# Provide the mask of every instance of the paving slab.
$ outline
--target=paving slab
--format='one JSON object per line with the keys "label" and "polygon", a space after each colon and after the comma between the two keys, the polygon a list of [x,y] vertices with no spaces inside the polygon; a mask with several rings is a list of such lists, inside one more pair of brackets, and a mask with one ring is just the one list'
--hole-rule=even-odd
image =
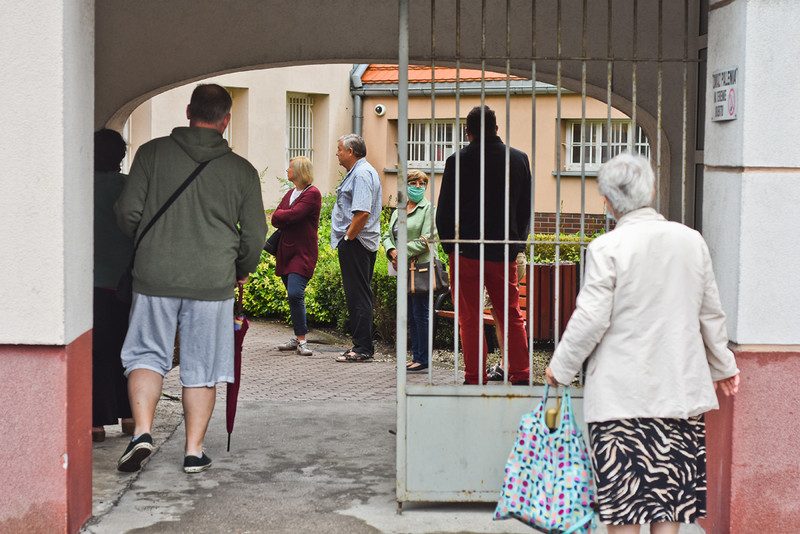
{"label": "paving slab", "polygon": [[[218,532],[269,533],[325,532],[330,533],[527,533],[533,530],[517,521],[492,521],[493,505],[473,503],[405,503],[400,515],[395,498],[396,367],[393,354],[378,351],[375,362],[344,364],[332,360],[348,346],[347,340],[316,331],[308,336],[314,355],[307,358],[275,349],[293,334],[289,327],[278,322],[254,321],[245,339],[239,402],[230,452],[226,452],[225,386],[218,387],[217,406],[209,426],[205,446],[214,463],[208,471],[190,476],[182,472],[184,429],[177,367],[166,376],[153,434],[157,449],[139,473],[127,474],[115,471],[116,462],[130,438],[107,426],[107,441],[94,445],[93,515],[81,531],[89,533],[214,533]],[[453,370],[437,368],[432,371],[435,383],[453,383]],[[681,528],[681,534],[700,534],[704,530],[689,524]],[[409,383],[426,382],[427,373],[408,375]]]}

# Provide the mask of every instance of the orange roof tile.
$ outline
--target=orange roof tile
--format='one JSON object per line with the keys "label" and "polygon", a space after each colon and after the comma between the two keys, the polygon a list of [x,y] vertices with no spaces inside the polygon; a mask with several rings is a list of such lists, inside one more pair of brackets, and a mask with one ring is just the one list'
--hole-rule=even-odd
{"label": "orange roof tile", "polygon": [[[395,84],[399,82],[399,72],[398,65],[386,64],[370,64],[361,77],[362,83],[379,84]],[[431,66],[410,65],[408,71],[408,83],[429,83],[431,79]],[[448,67],[435,67],[435,82],[456,82],[456,69]],[[462,82],[481,80],[481,71],[474,69],[462,69],[459,74]],[[485,76],[485,81],[502,81],[506,79],[506,74],[486,71]],[[511,75],[512,80],[522,80],[527,79]]]}

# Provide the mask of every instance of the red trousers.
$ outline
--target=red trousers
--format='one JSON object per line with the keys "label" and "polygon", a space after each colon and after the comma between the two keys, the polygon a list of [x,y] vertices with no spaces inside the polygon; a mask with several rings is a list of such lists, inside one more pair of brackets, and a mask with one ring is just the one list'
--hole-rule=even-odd
{"label": "red trousers", "polygon": [[[480,373],[486,378],[485,366],[487,350],[483,326],[483,294],[479,278],[480,261],[460,256],[459,261],[458,273],[456,267],[455,254],[449,254],[451,289],[454,296],[458,287],[460,337],[465,364],[465,380],[467,384],[478,384]],[[508,315],[508,374],[510,382],[529,381],[528,341],[523,316],[519,306],[519,291],[517,283],[517,270],[516,261],[508,262],[484,261],[484,282],[502,330],[506,311]],[[504,291],[506,277],[508,281],[508,306],[504,306]],[[483,367],[479,369],[479,357],[478,348],[482,339]],[[502,346],[503,340],[499,340]]]}

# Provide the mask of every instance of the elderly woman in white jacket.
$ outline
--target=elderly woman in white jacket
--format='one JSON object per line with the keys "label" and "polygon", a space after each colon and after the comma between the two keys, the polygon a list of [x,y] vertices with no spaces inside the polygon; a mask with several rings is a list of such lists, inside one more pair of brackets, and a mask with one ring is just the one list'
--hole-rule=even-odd
{"label": "elderly woman in white jacket", "polygon": [[651,523],[651,534],[678,533],[679,524],[691,522],[706,515],[704,412],[719,408],[715,391],[719,386],[726,396],[738,391],[739,372],[729,347],[725,324],[707,245],[699,233],[679,223],[669,221],[650,207],[654,193],[654,176],[648,160],[638,155],[622,154],[605,163],[598,176],[598,187],[611,213],[619,220],[615,229],[590,243],[586,258],[585,283],[578,296],[577,307],[547,369],[546,378],[551,385],[569,384],[587,359],[584,400],[585,419],[588,424],[596,479],[600,521],[608,524],[609,534],[637,534],[641,523]]}

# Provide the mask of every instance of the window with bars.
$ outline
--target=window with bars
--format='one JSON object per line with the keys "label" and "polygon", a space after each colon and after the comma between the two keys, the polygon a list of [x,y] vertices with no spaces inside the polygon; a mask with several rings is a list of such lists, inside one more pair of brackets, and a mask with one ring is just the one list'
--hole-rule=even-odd
{"label": "window with bars", "polygon": [[622,152],[634,150],[645,157],[650,158],[650,148],[648,140],[642,128],[638,124],[635,138],[630,138],[631,121],[625,120],[611,120],[610,136],[608,129],[608,122],[604,120],[585,120],[586,128],[583,149],[581,149],[581,120],[571,120],[567,123],[566,134],[566,171],[581,171],[581,162],[585,162],[585,171],[597,171],[602,163]]}
{"label": "window with bars", "polygon": [[408,165],[411,167],[430,168],[432,159],[435,167],[440,168],[444,167],[446,159],[457,150],[468,145],[464,120],[448,119],[437,120],[432,127],[430,120],[408,120]]}
{"label": "window with bars", "polygon": [[287,164],[293,157],[305,156],[313,161],[313,96],[304,94],[287,94],[287,115]]}

